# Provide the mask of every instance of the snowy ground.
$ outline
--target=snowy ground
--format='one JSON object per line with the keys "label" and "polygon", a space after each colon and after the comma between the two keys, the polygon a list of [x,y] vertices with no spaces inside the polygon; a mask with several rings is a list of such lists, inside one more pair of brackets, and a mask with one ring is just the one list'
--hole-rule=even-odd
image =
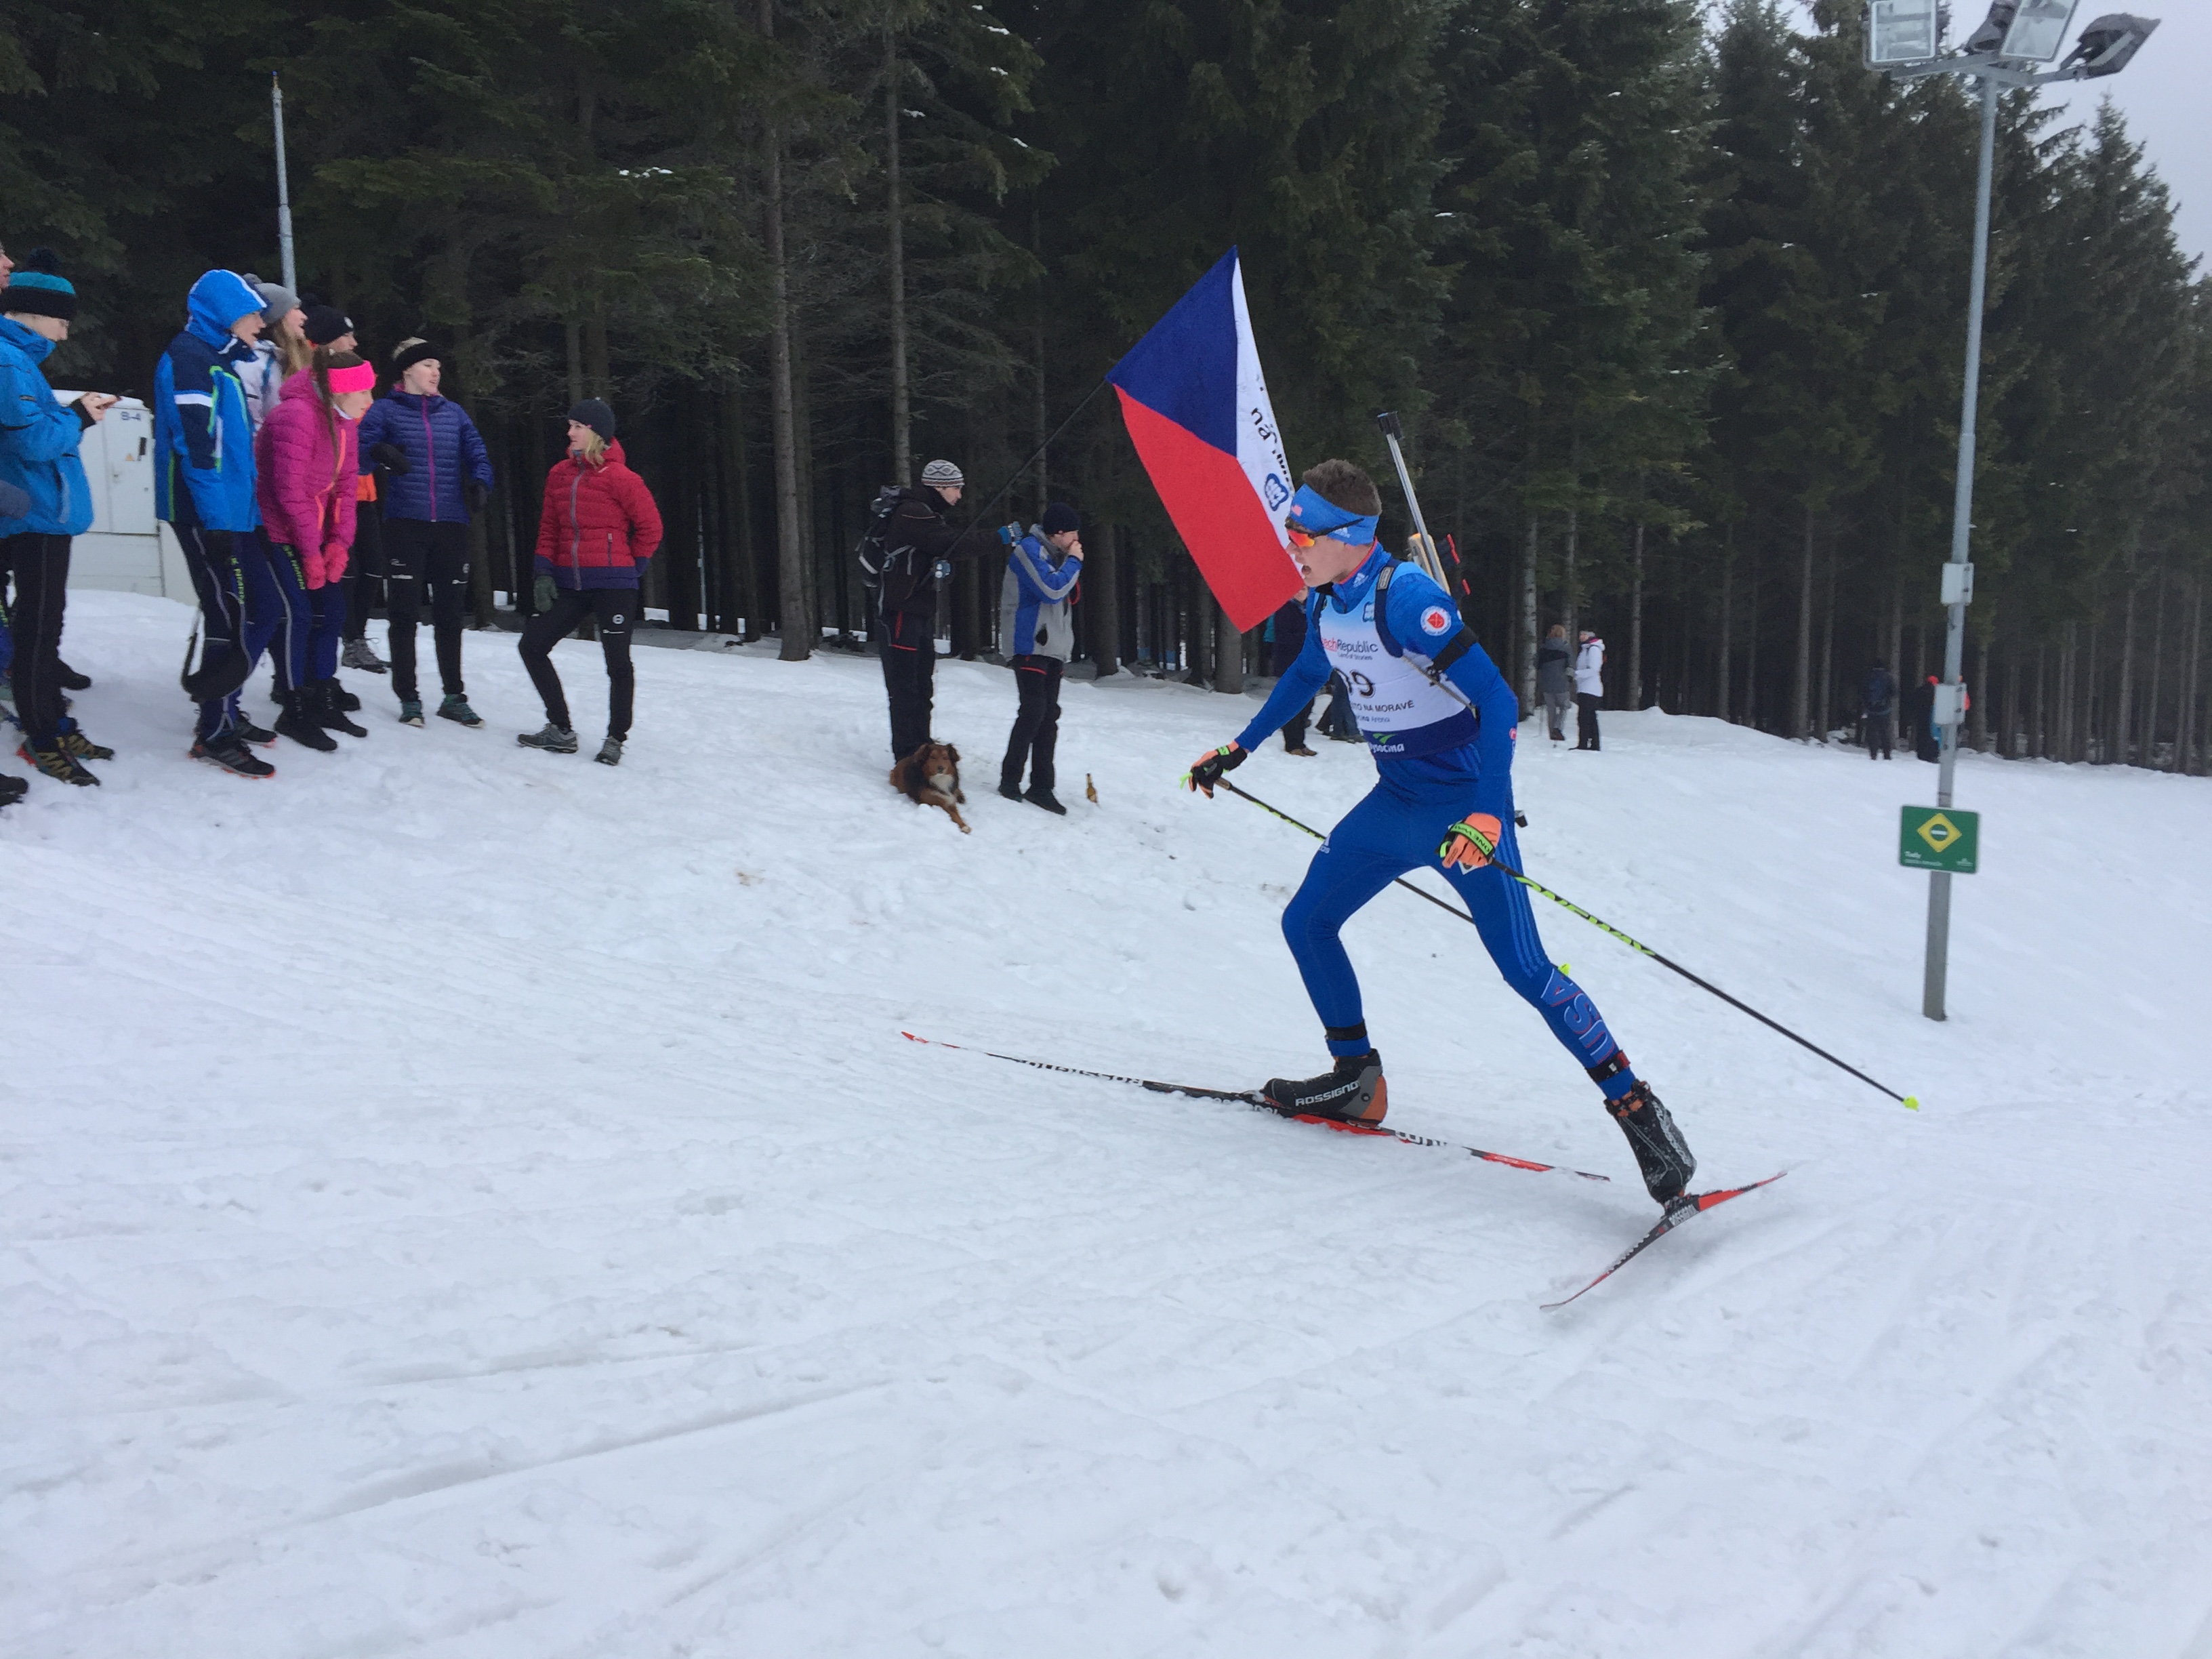
{"label": "snowy ground", "polygon": [[[45,783],[0,819],[0,978],[14,1042],[0,1085],[0,1626],[12,1659],[892,1656],[2202,1656],[2212,1654],[2212,1273],[2202,1243],[2211,1142],[2212,880],[2204,781],[1966,759],[1960,799],[1984,811],[1984,873],[1958,882],[1951,1022],[1917,1014],[1924,879],[1895,866],[1897,806],[1932,800],[1933,769],[1784,744],[1704,720],[1609,715],[1601,756],[1554,751],[1525,728],[1519,783],[1531,872],[1927,1103],[1910,1114],[1557,911],[1539,920],[1686,1127],[1711,1181],[1790,1176],[1682,1231],[1565,1313],[1538,1310],[1636,1237],[1653,1212],[1588,1084],[1489,970],[1469,928],[1390,893],[1350,930],[1402,1127],[1612,1173],[1612,1187],[1517,1171],[907,1043],[898,1031],[1231,1086],[1319,1061],[1318,1036],[1275,927],[1312,844],[1244,803],[1178,796],[1175,775],[1251,705],[1158,682],[1067,688],[1062,821],[991,793],[1012,695],[1004,670],[945,665],[938,731],[968,751],[973,836],[890,793],[875,664],[643,650],[635,741],[619,771],[514,747],[540,717],[507,635],[470,636],[470,684],[487,729],[398,727],[385,682],[356,674],[373,737],[327,757],[286,745],[258,786],[190,764],[174,679],[186,613],[162,600],[73,595],[68,655],[98,680],[76,712],[118,755],[97,792]],[[1266,753],[1237,781],[1322,823],[1367,787],[1361,753],[1332,744],[1315,761]],[[559,654],[587,736],[603,691],[595,646]]]}

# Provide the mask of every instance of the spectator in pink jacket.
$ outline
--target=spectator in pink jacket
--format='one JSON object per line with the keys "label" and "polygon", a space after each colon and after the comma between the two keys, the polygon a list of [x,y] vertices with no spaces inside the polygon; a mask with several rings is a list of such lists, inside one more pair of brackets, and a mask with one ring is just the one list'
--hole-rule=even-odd
{"label": "spectator in pink jacket", "polygon": [[282,714],[275,730],[307,746],[327,751],[337,747],[329,731],[368,735],[341,708],[336,668],[345,617],[343,578],[355,532],[357,505],[357,424],[374,397],[374,371],[356,354],[319,348],[310,366],[283,381],[277,404],[256,434],[257,495],[277,580],[287,603],[289,620],[274,645]]}
{"label": "spectator in pink jacket", "polygon": [[633,714],[634,678],[630,653],[646,564],[662,540],[663,522],[646,483],[628,467],[616,434],[616,416],[605,402],[588,398],[571,410],[568,421],[568,453],[553,466],[547,479],[535,558],[537,611],[523,631],[519,653],[544,704],[547,723],[538,732],[517,735],[520,744],[549,752],[574,754],[580,749],[563,690],[550,657],[554,646],[588,617],[596,621],[609,680],[609,721],[606,737],[595,759],[610,766],[620,764]]}

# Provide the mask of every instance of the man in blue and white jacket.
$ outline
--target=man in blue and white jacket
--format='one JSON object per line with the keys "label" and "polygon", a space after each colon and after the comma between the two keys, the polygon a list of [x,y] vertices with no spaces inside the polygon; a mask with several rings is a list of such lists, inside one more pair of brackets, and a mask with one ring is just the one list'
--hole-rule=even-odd
{"label": "man in blue and white jacket", "polygon": [[[1077,510],[1065,502],[1053,502],[1025,536],[1003,532],[1012,549],[1002,583],[1000,636],[1015,673],[1018,700],[1018,713],[1002,763],[999,793],[1008,799],[1025,799],[1054,814],[1066,814],[1054,793],[1060,686],[1074,639],[1070,605],[1079,580],[1084,558]],[[1025,766],[1030,781],[1026,795],[1022,786]]]}
{"label": "man in blue and white jacket", "polygon": [[1397,563],[1376,540],[1381,501],[1372,480],[1352,463],[1331,459],[1306,472],[1285,526],[1309,592],[1307,645],[1237,741],[1201,757],[1186,781],[1206,793],[1313,696],[1333,670],[1342,675],[1378,769],[1377,785],[1331,832],[1285,913],[1283,928],[1327,1036],[1334,1068],[1308,1080],[1270,1079],[1263,1095],[1283,1111],[1374,1124],[1384,1117],[1388,1097],[1380,1058],[1369,1040],[1358,981],[1339,935],[1344,922],[1395,879],[1418,867],[1438,868],[1462,896],[1497,967],[1596,1083],[1631,1145],[1650,1195],[1662,1205],[1680,1195],[1697,1166],[1666,1109],[1635,1073],[1588,995],[1547,957],[1524,889],[1491,864],[1494,854],[1518,867],[1510,770],[1518,731],[1517,698],[1462,623],[1449,594],[1414,565]]}
{"label": "man in blue and white jacket", "polygon": [[218,269],[204,273],[189,292],[187,327],[174,337],[155,368],[155,516],[172,524],[204,611],[202,666],[188,679],[199,703],[192,756],[246,777],[269,777],[275,769],[250,752],[248,742],[274,743],[275,734],[245,720],[235,694],[289,614],[260,535],[252,419],[244,378],[254,365],[253,343],[264,328],[263,298],[238,273]]}

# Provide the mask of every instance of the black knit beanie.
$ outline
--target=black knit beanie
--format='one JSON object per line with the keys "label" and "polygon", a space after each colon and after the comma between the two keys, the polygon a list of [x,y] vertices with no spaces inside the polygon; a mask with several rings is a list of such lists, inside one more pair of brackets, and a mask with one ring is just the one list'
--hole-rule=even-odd
{"label": "black knit beanie", "polygon": [[1076,508],[1065,501],[1054,501],[1048,505],[1042,514],[1040,526],[1047,536],[1080,530],[1080,519]]}
{"label": "black knit beanie", "polygon": [[404,340],[395,349],[392,357],[392,372],[395,378],[404,374],[407,369],[422,362],[433,359],[443,361],[444,354],[441,349],[419,337]]}
{"label": "black knit beanie", "polygon": [[307,307],[303,331],[310,343],[319,346],[329,344],[353,330],[352,320],[334,307],[319,303]]}
{"label": "black knit beanie", "polygon": [[615,414],[608,404],[598,398],[587,398],[577,404],[568,411],[568,420],[587,426],[604,441],[612,441],[616,435],[617,425]]}

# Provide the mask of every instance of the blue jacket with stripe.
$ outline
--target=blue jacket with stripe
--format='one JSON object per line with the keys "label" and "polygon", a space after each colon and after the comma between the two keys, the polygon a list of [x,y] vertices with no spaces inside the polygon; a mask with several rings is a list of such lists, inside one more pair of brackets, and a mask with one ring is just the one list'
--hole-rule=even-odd
{"label": "blue jacket with stripe", "polygon": [[236,273],[218,270],[205,273],[190,290],[188,326],[173,339],[155,367],[155,392],[156,518],[174,523],[182,516],[211,530],[239,532],[255,530],[261,522],[256,492],[252,422],[242,377],[253,363],[252,348],[228,331],[234,321],[262,307],[259,295]]}
{"label": "blue jacket with stripe", "polygon": [[1036,655],[1067,661],[1074,641],[1070,602],[1081,576],[1082,562],[1062,554],[1048,542],[1041,527],[1033,526],[1030,532],[1013,542],[1002,583],[1000,614],[1000,647],[1009,656]]}
{"label": "blue jacket with stripe", "polygon": [[89,485],[78,455],[84,425],[76,408],[58,403],[39,366],[52,351],[53,343],[17,323],[0,316],[0,480],[20,487],[29,498],[24,516],[0,517],[0,538],[31,533],[76,536],[88,528],[94,515]]}

